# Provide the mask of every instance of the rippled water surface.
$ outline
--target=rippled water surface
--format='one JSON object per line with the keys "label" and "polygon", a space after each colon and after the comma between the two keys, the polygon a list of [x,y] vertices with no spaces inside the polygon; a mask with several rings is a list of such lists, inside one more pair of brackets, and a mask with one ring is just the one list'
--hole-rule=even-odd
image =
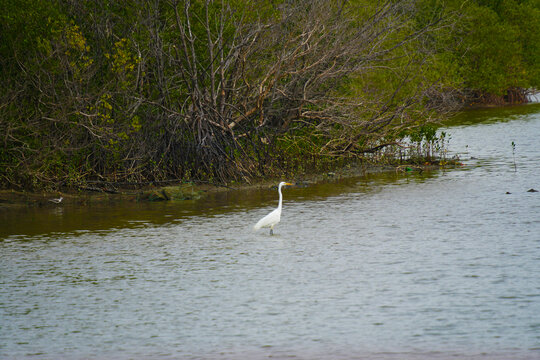
{"label": "rippled water surface", "polygon": [[[286,190],[282,221],[271,238],[265,230],[254,234],[250,227],[278,203],[275,189],[217,194],[198,202],[109,205],[83,207],[67,204],[17,212],[0,211],[0,358],[79,359],[85,358],[226,359],[296,358],[301,359],[540,359],[540,193],[527,192],[531,187],[540,190],[540,106],[475,111],[464,114],[445,130],[450,138],[450,152],[461,154],[464,167],[421,174],[379,174]],[[511,143],[515,144],[515,166]]]}

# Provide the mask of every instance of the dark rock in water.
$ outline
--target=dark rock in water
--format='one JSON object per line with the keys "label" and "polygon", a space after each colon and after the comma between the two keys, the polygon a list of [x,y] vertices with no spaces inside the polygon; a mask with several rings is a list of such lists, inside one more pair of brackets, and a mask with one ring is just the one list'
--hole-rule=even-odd
{"label": "dark rock in water", "polygon": [[527,191],[528,192],[537,192],[539,191],[532,188]]}
{"label": "dark rock in water", "polygon": [[510,194],[512,193],[507,191],[506,194]]}

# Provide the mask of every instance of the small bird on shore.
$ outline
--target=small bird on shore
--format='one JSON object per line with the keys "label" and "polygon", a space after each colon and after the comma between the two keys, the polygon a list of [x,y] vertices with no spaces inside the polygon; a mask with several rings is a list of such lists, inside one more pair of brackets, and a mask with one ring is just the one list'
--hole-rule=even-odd
{"label": "small bird on shore", "polygon": [[254,229],[256,231],[263,227],[270,227],[270,235],[273,235],[273,230],[274,226],[280,222],[280,220],[282,209],[282,186],[289,185],[294,185],[286,182],[280,182],[278,187],[279,199],[279,203],[277,208],[267,215],[261,219],[255,224]]}
{"label": "small bird on shore", "polygon": [[58,198],[49,199],[48,201],[52,202],[56,204],[58,204],[62,202],[63,201],[63,197],[62,196]]}

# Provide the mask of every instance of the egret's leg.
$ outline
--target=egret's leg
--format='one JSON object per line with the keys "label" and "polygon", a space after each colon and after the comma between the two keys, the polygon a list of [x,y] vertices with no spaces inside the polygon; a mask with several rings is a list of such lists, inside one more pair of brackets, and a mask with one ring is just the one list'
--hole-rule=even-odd
{"label": "egret's leg", "polygon": [[270,230],[270,235],[273,235],[273,227],[271,227]]}

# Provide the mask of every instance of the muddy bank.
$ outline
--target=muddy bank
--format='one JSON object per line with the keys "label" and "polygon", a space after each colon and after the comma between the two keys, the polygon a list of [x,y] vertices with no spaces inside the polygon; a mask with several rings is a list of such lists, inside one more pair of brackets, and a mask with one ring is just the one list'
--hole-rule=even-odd
{"label": "muddy bank", "polygon": [[[33,206],[38,207],[53,207],[67,204],[84,206],[96,203],[171,201],[196,200],[204,198],[208,193],[226,191],[239,191],[257,188],[267,188],[275,185],[283,179],[257,180],[251,183],[241,183],[219,184],[196,182],[171,182],[166,185],[150,185],[140,188],[135,188],[108,185],[104,186],[85,187],[84,189],[67,189],[55,192],[41,192],[37,193],[11,190],[0,190],[0,211],[5,211],[13,208]],[[348,177],[355,177],[378,172],[417,172],[428,171],[440,168],[438,164],[427,163],[421,166],[415,165],[402,165],[396,166],[384,165],[372,165],[350,166],[321,174],[301,175],[289,180],[297,186],[307,186],[311,184],[328,181],[333,181]]]}

